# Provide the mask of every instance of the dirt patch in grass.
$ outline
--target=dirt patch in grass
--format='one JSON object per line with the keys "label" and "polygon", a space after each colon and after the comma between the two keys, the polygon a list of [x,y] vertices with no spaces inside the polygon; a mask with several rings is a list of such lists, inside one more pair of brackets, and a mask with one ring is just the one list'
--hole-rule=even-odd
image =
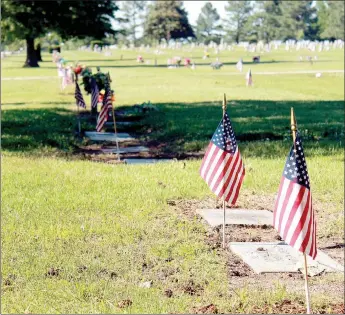
{"label": "dirt patch in grass", "polygon": [[[239,257],[229,250],[223,250],[221,246],[222,242],[222,226],[211,227],[197,214],[196,210],[204,208],[213,209],[223,208],[221,200],[211,198],[207,198],[203,200],[182,200],[180,199],[168,200],[168,204],[180,215],[185,218],[186,217],[192,220],[196,218],[206,226],[205,237],[205,242],[211,249],[216,250],[217,254],[224,257],[227,262],[229,287],[231,294],[236,295],[236,290],[243,288],[257,290],[270,290],[275,289],[293,293],[304,294],[304,276],[300,273],[285,273],[257,274]],[[226,226],[226,242],[273,242],[281,240],[280,236],[272,226],[236,225]],[[332,274],[322,274],[318,276],[310,277],[310,288],[311,294],[321,294],[334,297],[334,301],[342,301],[344,289],[343,277]],[[275,195],[260,195],[244,192],[241,199],[236,208],[242,208],[262,210],[273,210],[274,200]],[[344,254],[344,245],[341,240],[337,240],[326,238],[318,240],[318,247],[334,259],[343,264]],[[283,301],[282,304],[266,306],[253,310],[253,313],[267,312],[270,306],[273,313],[305,313],[305,307],[300,305],[292,304]],[[335,313],[344,306],[336,303],[332,309]],[[321,308],[319,313],[322,314]]]}

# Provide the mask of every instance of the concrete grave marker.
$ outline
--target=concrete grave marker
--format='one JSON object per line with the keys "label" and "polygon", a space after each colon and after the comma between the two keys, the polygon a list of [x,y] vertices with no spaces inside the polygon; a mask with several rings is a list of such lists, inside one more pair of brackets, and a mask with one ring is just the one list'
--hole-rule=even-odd
{"label": "concrete grave marker", "polygon": [[153,164],[165,162],[170,162],[173,160],[169,159],[138,159],[132,158],[134,159],[125,159],[126,163],[127,164],[131,164],[135,165],[142,164]]}
{"label": "concrete grave marker", "polygon": [[[257,225],[272,225],[273,221],[273,215],[271,211],[265,210],[257,210],[235,209],[227,209],[225,213],[225,225],[234,224]],[[203,217],[212,227],[222,225],[223,223],[223,209],[198,209],[197,213]]]}
{"label": "concrete grave marker", "polygon": [[[142,146],[134,146],[136,147],[131,147],[119,148],[119,152],[120,154],[127,153],[134,153],[143,152],[147,152],[150,150],[146,147]],[[104,153],[117,153],[117,148],[115,147],[116,148],[110,148],[102,149],[100,150]]]}
{"label": "concrete grave marker", "polygon": [[[242,258],[244,262],[248,264],[256,273],[287,272],[298,272],[304,265],[304,261],[303,254],[283,242],[262,243],[258,242],[249,243],[245,242],[232,242],[228,245],[230,250]],[[314,275],[323,271],[330,272],[344,272],[344,267],[324,253],[318,250],[318,254],[314,262],[308,255],[307,258],[308,268],[310,267],[311,275]],[[316,273],[312,270],[317,270],[317,273]]]}
{"label": "concrete grave marker", "polygon": [[[90,140],[95,141],[108,141],[115,142],[116,140],[116,138],[115,133],[105,132],[101,132],[87,131],[86,133],[85,131],[85,136],[89,138]],[[117,139],[119,142],[126,141],[131,141],[136,139],[132,137],[127,133],[117,133]]]}

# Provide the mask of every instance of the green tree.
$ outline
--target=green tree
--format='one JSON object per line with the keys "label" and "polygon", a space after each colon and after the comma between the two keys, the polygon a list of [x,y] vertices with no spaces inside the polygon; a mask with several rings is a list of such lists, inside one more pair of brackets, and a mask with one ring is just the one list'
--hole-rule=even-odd
{"label": "green tree", "polygon": [[282,39],[283,35],[282,22],[283,12],[282,14],[281,1],[279,0],[271,0],[269,1],[257,1],[256,6],[257,12],[250,18],[248,23],[252,24],[251,25],[251,29],[255,30],[255,33],[257,37],[257,40],[262,40],[267,43],[274,40]]}
{"label": "green tree", "polygon": [[322,18],[323,17],[321,26],[322,30],[321,34],[321,38],[326,39],[340,39],[344,40],[344,7],[345,5],[343,1],[327,1],[324,5],[323,10],[324,10]]}
{"label": "green tree", "polygon": [[24,66],[29,67],[38,67],[37,53],[35,47],[35,39],[49,31],[55,31],[61,35],[64,40],[70,37],[81,37],[90,36],[97,39],[101,39],[108,34],[115,34],[111,24],[114,12],[119,9],[114,1],[109,0],[89,1],[65,1],[61,0],[41,1],[17,0],[7,0],[1,2],[2,16],[1,27],[2,25],[2,39],[7,42],[13,38],[20,38],[26,40],[27,52],[26,60]]}
{"label": "green tree", "polygon": [[300,39],[315,39],[318,31],[317,26],[317,20],[316,9],[313,5],[313,1],[305,0],[298,1],[281,1],[280,5],[282,9],[283,15],[283,24],[282,26],[284,30],[285,39],[290,38],[299,40]]}
{"label": "green tree", "polygon": [[219,25],[220,17],[216,8],[214,8],[210,2],[207,2],[202,8],[197,20],[196,29],[196,36],[198,40],[203,42],[207,45],[210,41],[219,42],[220,40],[220,36],[218,32],[222,29],[220,23]]}
{"label": "green tree", "polygon": [[248,31],[248,21],[252,11],[251,1],[247,0],[241,1],[228,1],[227,5],[225,8],[227,17],[224,21],[226,25],[224,29],[227,33],[231,40],[237,43],[245,39]]}
{"label": "green tree", "polygon": [[182,38],[195,37],[193,30],[188,20],[188,15],[183,6],[183,1],[154,1],[154,3],[149,6],[149,10],[145,26],[144,34],[150,38],[156,40],[160,41],[164,38],[167,42],[171,39],[178,39]]}
{"label": "green tree", "polygon": [[131,42],[135,45],[137,44],[137,36],[138,28],[142,27],[144,23],[144,19],[147,5],[147,1],[122,1],[120,7],[123,14],[123,20],[122,24],[124,28],[124,35],[130,38]]}

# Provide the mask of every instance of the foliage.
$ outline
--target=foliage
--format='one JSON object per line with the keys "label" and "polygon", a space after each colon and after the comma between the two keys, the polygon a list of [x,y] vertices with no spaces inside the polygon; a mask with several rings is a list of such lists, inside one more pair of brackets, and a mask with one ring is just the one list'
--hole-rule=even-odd
{"label": "foliage", "polygon": [[91,78],[94,78],[96,82],[99,91],[103,90],[107,87],[106,86],[110,85],[109,79],[107,74],[101,72],[99,67],[97,67],[97,72],[93,75],[92,72],[91,68],[87,67],[85,67],[81,73],[83,83],[85,91],[89,94],[91,93]]}
{"label": "foliage", "polygon": [[149,6],[149,11],[145,25],[145,35],[149,37],[158,41],[164,39],[168,41],[172,39],[179,39],[184,38],[195,37],[193,30],[189,23],[187,13],[183,7],[183,1],[170,1],[156,1]]}
{"label": "foliage", "polygon": [[202,7],[201,12],[198,17],[196,27],[196,36],[198,40],[207,44],[212,41],[218,43],[220,42],[220,36],[219,32],[222,28],[220,24],[219,25],[220,17],[215,7],[214,9],[210,2],[206,2],[204,6]]}
{"label": "foliage", "polygon": [[27,57],[26,66],[38,66],[35,54],[34,39],[44,34],[48,31],[53,30],[60,34],[65,39],[72,37],[81,37],[90,36],[101,40],[107,34],[115,34],[111,22],[114,13],[118,8],[114,1],[109,0],[93,1],[57,1],[59,0],[48,1],[6,0],[1,2],[2,16],[2,34],[4,33],[5,39],[19,38],[26,39],[27,43]]}
{"label": "foliage", "polygon": [[137,38],[138,28],[144,25],[144,19],[146,14],[147,14],[146,10],[147,6],[147,1],[121,1],[121,10],[123,17],[121,24],[123,26],[124,34],[134,45],[138,44]]}
{"label": "foliage", "polygon": [[239,1],[228,1],[228,2],[225,8],[227,14],[227,18],[225,20],[226,27],[225,29],[229,38],[237,43],[245,39],[245,36],[248,30],[248,21],[252,11],[251,1],[247,0]]}
{"label": "foliage", "polygon": [[322,29],[321,38],[332,39],[340,39],[344,40],[344,27],[345,29],[344,21],[345,17],[344,16],[344,7],[345,5],[343,1],[327,1],[327,6],[323,3],[321,14],[322,12]]}

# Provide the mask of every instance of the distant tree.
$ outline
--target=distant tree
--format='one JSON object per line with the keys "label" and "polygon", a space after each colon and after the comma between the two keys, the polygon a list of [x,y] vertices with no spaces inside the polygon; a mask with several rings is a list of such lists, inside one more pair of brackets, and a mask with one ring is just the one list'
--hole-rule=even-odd
{"label": "distant tree", "polygon": [[256,1],[256,13],[252,15],[249,19],[250,28],[255,30],[255,34],[257,35],[257,40],[262,40],[267,43],[274,40],[282,39],[283,35],[282,23],[282,19],[283,15],[281,5],[281,0],[272,0],[268,1]]}
{"label": "distant tree", "polygon": [[328,2],[323,2],[322,11],[319,10],[319,19],[321,26],[321,38],[326,39],[340,39],[344,40],[344,7],[345,5],[343,1],[326,1]]}
{"label": "distant tree", "polygon": [[214,8],[210,2],[206,2],[204,6],[202,7],[201,12],[198,17],[196,27],[196,36],[198,40],[203,42],[207,44],[211,41],[220,42],[220,36],[218,32],[222,29],[221,25],[219,24],[220,18],[216,8]]}
{"label": "distant tree", "polygon": [[317,20],[316,9],[313,5],[313,1],[305,0],[301,0],[297,1],[281,1],[280,5],[282,9],[283,15],[282,24],[284,31],[285,38],[302,39],[314,39],[317,35]]}
{"label": "distant tree", "polygon": [[164,38],[167,42],[171,39],[178,39],[182,38],[195,37],[193,30],[188,20],[188,15],[183,6],[183,1],[154,1],[154,3],[149,6],[149,10],[145,26],[144,34],[150,38],[156,40],[160,41]]}
{"label": "distant tree", "polygon": [[121,5],[120,7],[123,14],[123,20],[122,24],[124,28],[124,35],[129,37],[130,41],[135,45],[137,44],[137,34],[138,28],[142,27],[144,23],[144,19],[146,12],[147,5],[147,1],[121,1]]}
{"label": "distant tree", "polygon": [[61,35],[63,39],[71,37],[82,37],[89,36],[97,39],[101,39],[108,34],[115,34],[111,22],[114,13],[118,8],[114,1],[110,0],[86,1],[64,1],[60,0],[40,1],[18,0],[7,0],[1,2],[1,8],[2,18],[1,22],[2,30],[2,39],[7,41],[13,38],[26,39],[27,55],[24,66],[29,67],[38,67],[37,52],[35,48],[35,39],[51,30],[55,31]]}
{"label": "distant tree", "polygon": [[241,40],[244,40],[248,30],[248,21],[252,11],[251,1],[247,0],[240,1],[228,1],[227,5],[225,8],[228,17],[224,20],[225,24],[224,30],[225,30],[230,38],[238,44]]}

